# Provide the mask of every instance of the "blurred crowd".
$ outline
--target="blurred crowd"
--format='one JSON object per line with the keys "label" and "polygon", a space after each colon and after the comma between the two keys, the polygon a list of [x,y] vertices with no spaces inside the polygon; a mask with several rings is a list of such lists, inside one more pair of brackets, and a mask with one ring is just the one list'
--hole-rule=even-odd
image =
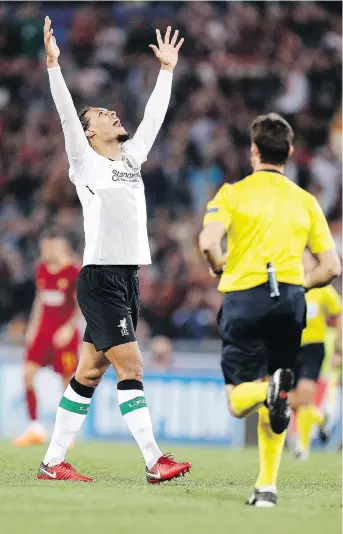
{"label": "blurred crowd", "polygon": [[0,325],[15,320],[26,322],[34,293],[33,275],[38,253],[37,242],[41,229],[51,222],[57,223],[69,232],[76,252],[81,258],[83,246],[82,215],[74,186],[69,182],[61,125],[50,94],[43,47],[42,27],[45,14],[49,14],[61,52],[60,63],[77,109],[85,104],[102,106],[115,110],[128,131],[133,133],[140,120],[157,76],[158,65],[148,45],[155,42],[155,27],[165,30],[168,23],[179,30],[185,41],[175,76],[171,103],[163,128],[143,170],[146,191],[153,265],[140,270],[142,309],[139,335],[141,339],[156,335],[201,339],[216,336],[215,320],[221,299],[197,251],[197,240],[206,202],[224,182],[234,182],[249,174],[249,126],[256,114],[273,110],[280,112],[290,121],[296,131],[296,152],[285,172],[291,179],[317,196],[330,223],[338,248],[341,253],[341,147],[342,135],[341,112],[341,2],[194,2],[96,2],[2,3],[0,10]]}

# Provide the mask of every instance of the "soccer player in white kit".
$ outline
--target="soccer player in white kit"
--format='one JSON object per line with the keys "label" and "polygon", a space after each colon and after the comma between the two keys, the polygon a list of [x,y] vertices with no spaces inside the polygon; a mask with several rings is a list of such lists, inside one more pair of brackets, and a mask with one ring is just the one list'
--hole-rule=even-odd
{"label": "soccer player in white kit", "polygon": [[141,165],[145,161],[163,122],[170,99],[173,72],[183,40],[177,43],[178,31],[171,37],[171,28],[168,27],[163,41],[157,29],[157,46],[150,45],[161,66],[155,87],[146,107],[143,119],[131,140],[115,112],[102,108],[87,108],[78,116],[58,63],[60,53],[51,26],[51,20],[46,16],[44,28],[44,38],[51,91],[62,125],[69,164],[69,177],[76,187],[83,211],[85,236],[83,267],[78,279],[77,292],[78,303],[87,323],[79,364],[75,374],[63,395],[57,411],[55,426],[49,447],[38,472],[38,479],[51,480],[93,481],[89,478],[80,474],[64,460],[67,450],[80,428],[90,408],[92,394],[111,363],[117,374],[118,403],[122,414],[145,459],[147,481],[153,484],[184,475],[192,466],[187,462],[178,463],[159,449],[154,437],[150,415],[145,399],[143,385],[143,364],[135,335],[139,309],[138,266],[151,263],[147,231],[144,186],[141,176]]}

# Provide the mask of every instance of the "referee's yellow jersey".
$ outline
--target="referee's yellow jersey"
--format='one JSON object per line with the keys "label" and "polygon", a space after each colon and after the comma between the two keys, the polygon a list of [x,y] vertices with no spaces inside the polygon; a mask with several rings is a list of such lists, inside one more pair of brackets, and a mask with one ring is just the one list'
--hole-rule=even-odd
{"label": "referee's yellow jersey", "polygon": [[327,326],[327,318],[330,316],[337,316],[341,314],[342,310],[341,297],[332,285],[326,287],[313,289],[306,293],[307,313],[307,325],[302,334],[302,345],[317,343],[324,343],[326,338]]}
{"label": "referee's yellow jersey", "polygon": [[244,179],[232,185],[224,184],[213,199],[208,203],[203,225],[218,221],[224,223],[228,236],[228,257],[226,267],[221,278],[218,289],[222,292],[242,290],[261,285],[267,281],[266,266],[267,262],[272,262],[276,270],[277,281],[281,282],[300,285],[304,284],[304,273],[302,259],[304,250],[307,245],[313,254],[336,248],[324,215],[315,197],[299,187],[278,171],[256,171]]}

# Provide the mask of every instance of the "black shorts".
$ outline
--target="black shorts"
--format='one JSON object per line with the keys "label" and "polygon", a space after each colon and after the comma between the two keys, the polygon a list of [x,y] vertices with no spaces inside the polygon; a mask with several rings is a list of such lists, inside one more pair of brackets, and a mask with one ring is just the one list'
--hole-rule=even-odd
{"label": "black shorts", "polygon": [[97,351],[106,350],[114,346],[136,341],[135,332],[137,325],[139,310],[139,291],[138,266],[112,266],[88,265],[83,267],[79,275],[77,285],[77,301],[87,323],[83,340],[93,344]]}
{"label": "black shorts", "polygon": [[295,373],[295,384],[302,378],[312,380],[317,382],[320,374],[320,372],[325,355],[325,348],[324,343],[314,343],[308,344],[302,346],[298,355],[294,371]]}
{"label": "black shorts", "polygon": [[270,298],[267,284],[245,290],[226,293],[224,298],[223,305],[218,315],[218,325],[222,343],[222,368],[226,384],[237,385],[244,382],[250,382],[274,373],[279,368],[294,368],[301,344],[302,331],[306,323],[306,304],[303,286],[279,283],[280,297],[275,300]]}

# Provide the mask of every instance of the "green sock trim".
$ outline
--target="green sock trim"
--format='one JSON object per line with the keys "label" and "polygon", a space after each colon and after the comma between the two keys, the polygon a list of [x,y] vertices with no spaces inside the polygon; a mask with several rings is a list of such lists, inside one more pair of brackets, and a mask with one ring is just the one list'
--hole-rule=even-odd
{"label": "green sock trim", "polygon": [[121,404],[120,405],[120,409],[121,413],[123,416],[135,410],[147,407],[146,401],[144,396],[139,396],[132,399]]}
{"label": "green sock trim", "polygon": [[90,409],[90,403],[88,404],[84,404],[75,402],[70,400],[63,396],[60,402],[59,407],[71,412],[73,412],[82,415],[87,415]]}

